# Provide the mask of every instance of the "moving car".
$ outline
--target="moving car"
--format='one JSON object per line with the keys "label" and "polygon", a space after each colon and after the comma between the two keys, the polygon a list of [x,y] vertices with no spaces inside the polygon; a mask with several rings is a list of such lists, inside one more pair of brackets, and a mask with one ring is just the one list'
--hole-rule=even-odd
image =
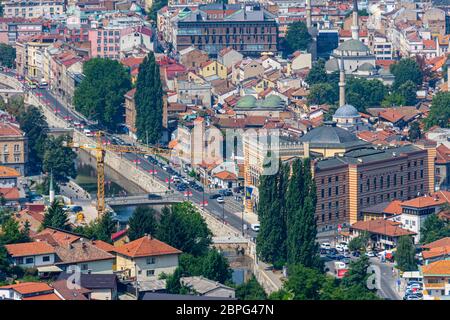
{"label": "moving car", "polygon": [[320,247],[321,249],[325,249],[327,250],[331,249],[331,244],[327,242],[325,242],[321,244]]}
{"label": "moving car", "polygon": [[220,194],[211,194],[209,197],[209,199],[216,199],[222,197]]}
{"label": "moving car", "polygon": [[251,224],[250,228],[255,232],[259,232],[260,228],[260,224],[256,223],[258,224]]}

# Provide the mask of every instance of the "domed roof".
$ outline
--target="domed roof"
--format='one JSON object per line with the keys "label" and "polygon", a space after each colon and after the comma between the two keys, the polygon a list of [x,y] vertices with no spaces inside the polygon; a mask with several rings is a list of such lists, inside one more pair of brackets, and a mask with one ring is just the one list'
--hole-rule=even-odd
{"label": "domed roof", "polygon": [[275,95],[269,95],[271,96],[267,96],[259,105],[260,107],[265,108],[278,108],[282,106],[283,105],[283,101],[279,96]]}
{"label": "domed roof", "polygon": [[369,48],[363,43],[359,40],[351,39],[342,43],[338,46],[336,50],[343,51],[366,52],[370,51],[369,50]]}
{"label": "domed roof", "polygon": [[333,116],[333,117],[338,118],[347,118],[360,117],[360,116],[356,108],[353,106],[349,104],[345,104],[337,109]]}
{"label": "domed roof", "polygon": [[372,71],[376,68],[371,64],[372,63],[366,62],[362,64],[358,67],[359,72],[360,71]]}
{"label": "domed roof", "polygon": [[337,127],[335,122],[325,122],[325,124],[310,131],[300,138],[300,142],[309,142],[311,148],[318,147],[333,147],[342,148],[362,146],[368,144],[358,138],[358,137],[347,130]]}
{"label": "domed roof", "polygon": [[236,105],[239,108],[254,108],[256,103],[256,98],[253,96],[251,95],[247,95],[239,99]]}

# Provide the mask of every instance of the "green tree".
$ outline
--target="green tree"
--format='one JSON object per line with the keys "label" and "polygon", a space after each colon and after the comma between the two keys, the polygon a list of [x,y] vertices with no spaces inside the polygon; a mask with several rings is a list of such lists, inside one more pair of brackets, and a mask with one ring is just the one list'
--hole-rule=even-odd
{"label": "green tree", "polygon": [[418,86],[422,85],[423,79],[423,75],[421,70],[416,60],[411,58],[403,58],[398,62],[390,66],[390,72],[395,76],[395,80],[393,86],[394,90],[398,89],[401,85],[409,81],[411,81]]}
{"label": "green tree", "polygon": [[1,226],[0,243],[0,247],[6,244],[11,244],[28,242],[30,241],[29,234],[29,228],[24,228],[20,230],[19,222],[12,217],[3,222]]}
{"label": "green tree", "polygon": [[160,77],[159,67],[155,60],[153,52],[150,52],[139,67],[139,72],[136,87],[135,99],[136,111],[136,126],[138,138],[142,141],[147,141],[153,144],[158,142],[161,137],[163,127],[162,126],[163,92]]}
{"label": "green tree", "polygon": [[201,255],[206,253],[212,241],[211,238],[212,234],[203,218],[194,206],[188,202],[182,202],[184,203],[173,205],[170,209],[166,207],[163,208],[159,225],[157,231],[157,238],[162,241],[186,253],[190,253],[194,255]]}
{"label": "green tree", "polygon": [[265,300],[267,299],[267,295],[264,290],[263,288],[258,282],[254,276],[252,276],[248,281],[236,287],[235,295],[237,299],[242,300]]}
{"label": "green tree", "polygon": [[361,78],[351,77],[346,81],[346,102],[354,106],[357,110],[361,112],[365,112],[366,108],[371,107],[379,106],[385,97],[387,92],[386,88],[382,82],[377,79],[369,80]]}
{"label": "green tree", "polygon": [[307,27],[305,23],[301,21],[295,22],[290,24],[287,31],[285,39],[286,39],[287,52],[290,53],[294,52],[298,50],[306,50],[310,43],[312,38],[308,31]]}
{"label": "green tree", "polygon": [[130,241],[143,237],[145,234],[154,235],[156,234],[157,224],[155,217],[156,211],[152,208],[147,207],[143,206],[138,206],[134,211],[128,222],[129,227],[128,234]]}
{"label": "green tree", "polygon": [[430,110],[428,116],[425,120],[425,124],[427,129],[431,127],[436,125],[445,128],[450,128],[450,92],[438,92],[433,98]]}
{"label": "green tree", "polygon": [[276,174],[263,175],[260,184],[260,202],[258,210],[260,225],[260,230],[256,238],[258,256],[264,261],[271,263],[279,267],[286,261],[286,239],[287,235],[286,222],[285,203],[284,196],[287,190],[288,174],[288,168],[280,163],[279,168]]}
{"label": "green tree", "polygon": [[321,272],[316,269],[308,268],[301,265],[291,265],[288,269],[288,280],[284,283],[283,289],[288,292],[291,291],[294,295],[294,300],[318,300],[320,297],[320,293],[325,277]]}
{"label": "green tree", "polygon": [[123,118],[124,110],[123,106],[124,100],[124,95],[131,87],[131,82],[129,73],[118,61],[99,58],[94,58],[84,63],[83,70],[84,77],[79,86],[76,88],[74,96],[74,103],[76,110],[80,112],[89,119],[98,121],[100,125],[112,130],[116,130],[119,124],[123,123]]}
{"label": "green tree", "polygon": [[319,83],[311,86],[309,94],[307,99],[309,104],[312,105],[328,104],[332,104],[336,102],[338,98],[338,94],[332,84],[326,83]]}
{"label": "green tree", "polygon": [[148,16],[151,20],[156,21],[157,17],[157,12],[165,6],[167,6],[168,1],[166,0],[154,0]]}
{"label": "green tree", "polygon": [[350,251],[365,251],[369,241],[369,235],[367,232],[363,232],[363,233],[356,237],[350,240],[349,244],[348,242],[348,247]]}
{"label": "green tree", "polygon": [[226,258],[220,253],[215,249],[208,249],[208,251],[202,255],[196,256],[189,254],[182,254],[179,259],[179,266],[183,272],[183,276],[202,276],[211,280],[220,282],[221,283],[225,283],[231,280],[232,272],[230,268],[229,264]]}
{"label": "green tree", "polygon": [[45,151],[46,150],[45,145],[47,138],[48,130],[48,126],[44,116],[40,110],[34,106],[30,106],[25,109],[23,106],[23,102],[17,101],[16,104],[17,107],[12,106],[11,108],[24,111],[19,111],[20,113],[17,117],[19,124],[28,139],[28,164],[30,171],[36,173],[41,170]]}
{"label": "green tree", "polygon": [[71,149],[63,146],[63,142],[67,139],[63,136],[57,137],[59,138],[49,137],[47,139],[45,145],[46,146],[43,159],[43,170],[48,173],[52,173],[54,180],[58,183],[64,182],[68,182],[70,177],[75,178],[77,173],[75,165],[76,153]]}
{"label": "green tree", "polygon": [[412,106],[416,104],[417,102],[417,86],[413,81],[409,80],[399,86],[398,91],[399,94],[404,98],[405,104],[405,105]]}
{"label": "green tree", "polygon": [[424,222],[421,228],[421,238],[420,240],[422,244],[427,244],[446,237],[450,237],[450,223],[440,219],[437,214],[433,214],[428,217]]}
{"label": "green tree", "polygon": [[183,274],[183,269],[179,267],[177,267],[174,272],[173,274],[167,276],[166,281],[166,289],[168,293],[173,294],[189,294],[190,292],[189,288],[186,288],[188,287],[182,285],[181,281],[181,277],[185,276],[187,276]]}
{"label": "green tree", "polygon": [[16,54],[16,49],[13,47],[9,45],[2,43],[0,45],[0,64],[8,68],[14,68],[15,64]]}
{"label": "green tree", "polygon": [[397,250],[394,256],[395,260],[396,260],[397,268],[403,271],[413,271],[417,270],[417,263],[415,257],[415,248],[413,242],[412,236],[403,236],[399,238],[397,246]]}
{"label": "green tree", "polygon": [[116,231],[116,226],[111,212],[106,212],[105,214],[91,222],[86,226],[79,226],[74,229],[73,232],[83,236],[88,239],[97,240],[101,240],[106,242],[111,243],[111,235]]}
{"label": "green tree", "polygon": [[415,141],[419,139],[421,139],[422,136],[419,124],[416,120],[415,122],[414,122],[410,125],[408,133],[408,137],[410,141]]}
{"label": "green tree", "polygon": [[405,106],[406,104],[406,100],[404,96],[397,92],[392,92],[385,97],[381,104],[382,106],[387,108],[390,107],[401,106]]}
{"label": "green tree", "polygon": [[68,218],[65,212],[61,203],[58,199],[55,199],[47,209],[44,215],[44,219],[42,223],[42,228],[44,229],[48,227],[64,230],[70,230],[70,226],[68,222]]}
{"label": "green tree", "polygon": [[323,59],[319,59],[314,63],[305,80],[308,85],[311,86],[315,84],[324,83],[328,82],[328,76],[325,69],[325,62]]}

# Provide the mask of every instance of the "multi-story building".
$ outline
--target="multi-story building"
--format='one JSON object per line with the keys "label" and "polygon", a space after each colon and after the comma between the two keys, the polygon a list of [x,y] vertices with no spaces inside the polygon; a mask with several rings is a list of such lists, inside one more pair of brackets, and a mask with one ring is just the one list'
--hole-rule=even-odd
{"label": "multi-story building", "polygon": [[35,18],[50,17],[63,14],[65,11],[65,2],[60,0],[42,0],[30,1],[12,0],[2,1],[3,7],[4,17],[12,17]]}
{"label": "multi-story building", "polygon": [[217,55],[223,48],[231,47],[245,55],[259,55],[264,52],[277,52],[278,48],[278,30],[275,16],[258,4],[233,5],[215,4],[202,5],[193,11],[187,8],[171,19],[173,38],[173,45],[177,51],[193,46],[201,50],[205,50],[211,55]]}
{"label": "multi-story building", "polygon": [[420,271],[423,277],[423,300],[450,300],[450,260],[440,260],[421,267]]}
{"label": "multi-story building", "polygon": [[317,161],[314,166],[314,179],[316,183],[317,195],[316,216],[319,231],[334,230],[339,224],[345,227],[363,219],[363,209],[377,204],[396,199],[405,200],[414,198],[419,194],[426,194],[434,189],[434,161],[435,149],[424,147],[424,149],[411,145],[387,149],[381,149],[365,148],[348,152],[343,155]]}
{"label": "multi-story building", "polygon": [[22,175],[26,175],[26,165],[28,158],[28,148],[27,139],[24,134],[21,130],[18,125],[6,122],[0,122],[0,162],[2,166],[10,167],[18,171]]}
{"label": "multi-story building", "polygon": [[43,24],[42,20],[38,19],[11,18],[0,18],[0,43],[2,43],[14,45],[16,41],[30,36],[40,34],[43,30]]}

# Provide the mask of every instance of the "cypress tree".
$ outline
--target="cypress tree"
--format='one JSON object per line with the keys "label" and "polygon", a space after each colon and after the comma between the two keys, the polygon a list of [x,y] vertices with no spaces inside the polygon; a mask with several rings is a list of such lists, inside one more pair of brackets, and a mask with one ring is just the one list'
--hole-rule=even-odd
{"label": "cypress tree", "polygon": [[159,66],[155,60],[154,54],[151,51],[139,67],[139,73],[136,85],[135,101],[136,111],[136,126],[138,139],[142,141],[147,141],[153,144],[158,142],[161,137],[162,130],[163,98],[163,91],[160,77]]}

